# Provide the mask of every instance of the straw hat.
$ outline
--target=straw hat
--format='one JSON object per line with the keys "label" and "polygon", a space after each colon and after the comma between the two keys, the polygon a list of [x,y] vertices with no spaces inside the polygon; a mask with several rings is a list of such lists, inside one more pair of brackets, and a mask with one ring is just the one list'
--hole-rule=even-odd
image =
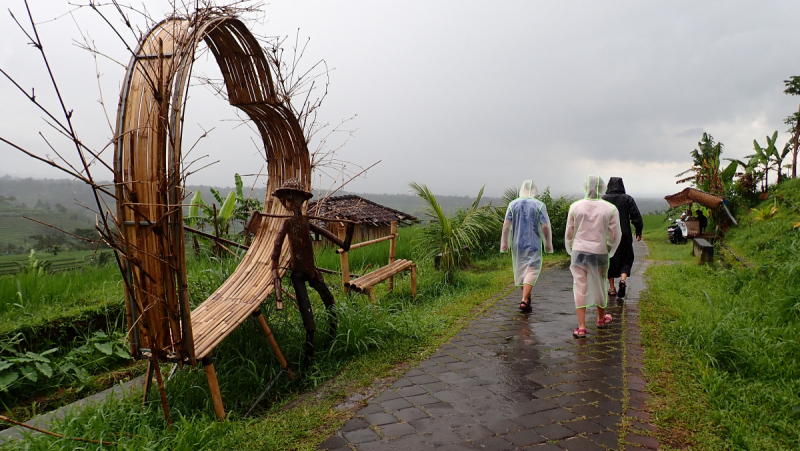
{"label": "straw hat", "polygon": [[306,200],[312,198],[313,194],[310,192],[305,190],[304,186],[300,180],[296,178],[290,178],[283,183],[280,188],[276,189],[272,194],[274,196],[279,198],[290,194],[295,193],[302,195]]}

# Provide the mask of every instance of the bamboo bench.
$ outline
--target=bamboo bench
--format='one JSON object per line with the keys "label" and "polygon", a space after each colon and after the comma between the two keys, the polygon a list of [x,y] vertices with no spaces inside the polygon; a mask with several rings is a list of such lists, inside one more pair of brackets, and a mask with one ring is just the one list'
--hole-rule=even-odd
{"label": "bamboo bench", "polygon": [[350,250],[390,240],[389,261],[387,265],[351,280],[349,265],[348,253],[341,248],[336,251],[340,256],[344,291],[352,290],[361,293],[367,293],[371,301],[375,299],[373,287],[384,280],[388,281],[388,291],[393,291],[393,277],[401,272],[408,270],[411,274],[411,286],[412,296],[416,298],[417,286],[417,269],[414,261],[402,259],[396,260],[396,243],[398,235],[397,228],[397,221],[392,221],[389,235],[372,240],[354,244],[350,248]]}

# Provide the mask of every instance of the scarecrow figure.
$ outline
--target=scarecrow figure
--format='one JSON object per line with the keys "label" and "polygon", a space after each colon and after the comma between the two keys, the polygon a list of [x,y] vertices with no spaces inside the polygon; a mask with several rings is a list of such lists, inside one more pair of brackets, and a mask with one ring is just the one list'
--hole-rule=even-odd
{"label": "scarecrow figure", "polygon": [[336,333],[336,322],[335,301],[321,274],[315,266],[311,232],[321,235],[346,251],[350,248],[354,230],[354,223],[347,221],[346,238],[342,240],[330,231],[310,223],[310,219],[322,219],[303,214],[302,208],[304,203],[313,196],[297,178],[291,178],[272,193],[292,215],[285,218],[275,239],[271,259],[271,267],[275,288],[278,310],[283,310],[281,280],[278,271],[283,244],[288,235],[290,250],[289,269],[291,273],[291,279],[295,292],[298,306],[306,332],[305,362],[306,366],[313,357],[314,349],[315,324],[311,305],[305,283],[307,283],[318,292],[331,317],[329,331],[333,337]]}

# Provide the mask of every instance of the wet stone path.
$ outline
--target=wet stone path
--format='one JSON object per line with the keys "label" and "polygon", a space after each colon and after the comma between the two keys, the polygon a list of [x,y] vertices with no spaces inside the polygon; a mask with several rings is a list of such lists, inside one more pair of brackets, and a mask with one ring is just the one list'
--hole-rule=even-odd
{"label": "wet stone path", "polygon": [[[615,319],[608,329],[598,330],[594,324],[594,308],[587,312],[588,333],[586,339],[574,339],[571,334],[577,323],[572,295],[572,278],[568,269],[554,268],[543,272],[533,292],[533,313],[521,314],[517,307],[521,296],[519,288],[497,302],[415,368],[411,369],[380,395],[375,397],[337,432],[321,444],[320,448],[340,451],[448,449],[459,450],[499,450],[528,449],[540,451],[555,450],[658,449],[658,443],[645,432],[652,429],[645,407],[646,396],[640,370],[642,354],[638,329],[638,295],[642,269],[639,264],[625,302],[610,299],[608,311]],[[630,417],[631,427],[621,428],[623,413]],[[630,403],[643,410],[623,411]],[[626,361],[626,349],[636,360]],[[635,390],[629,390],[625,382],[630,379]],[[634,399],[630,398],[630,391],[640,394]],[[632,334],[623,333],[623,329],[632,329]]]}

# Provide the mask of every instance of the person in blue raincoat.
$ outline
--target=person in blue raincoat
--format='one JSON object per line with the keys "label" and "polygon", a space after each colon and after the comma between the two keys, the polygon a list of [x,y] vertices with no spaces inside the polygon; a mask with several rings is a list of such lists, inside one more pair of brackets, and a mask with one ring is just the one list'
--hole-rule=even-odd
{"label": "person in blue raincoat", "polygon": [[535,198],[537,190],[532,180],[525,180],[519,191],[519,197],[508,204],[503,227],[501,241],[501,252],[508,252],[510,247],[512,254],[515,285],[522,287],[522,297],[519,308],[523,311],[527,312],[531,311],[531,292],[541,272],[542,262],[542,251],[553,253],[552,230],[546,208],[544,203]]}

